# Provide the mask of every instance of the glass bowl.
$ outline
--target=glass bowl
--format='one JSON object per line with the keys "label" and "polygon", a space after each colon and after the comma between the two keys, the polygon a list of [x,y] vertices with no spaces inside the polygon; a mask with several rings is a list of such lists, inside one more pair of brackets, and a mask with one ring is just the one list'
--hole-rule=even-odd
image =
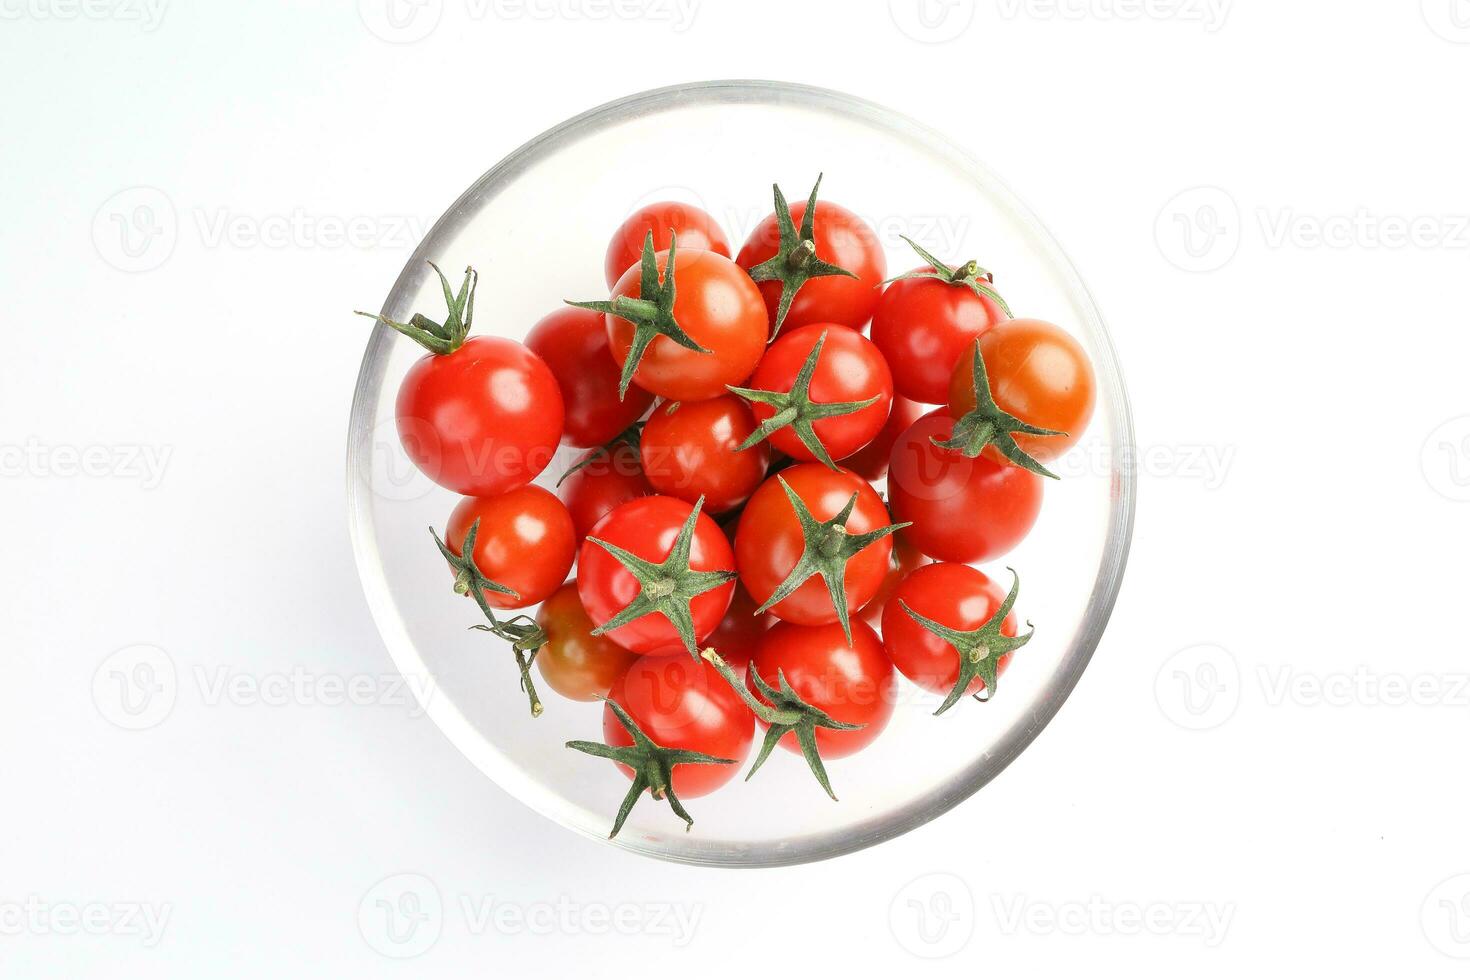
{"label": "glass bowl", "polygon": [[[614,101],[570,119],[527,143],[490,169],[453,204],[419,246],[381,307],[393,319],[442,314],[440,287],[425,260],[436,261],[456,283],[466,264],[482,273],[475,331],[522,338],[534,322],[565,300],[606,297],[602,257],[611,231],[637,205],[667,198],[698,204],[720,219],[735,249],[772,206],[770,184],[778,181],[790,200],[802,200],[823,171],[822,197],[856,210],[878,230],[893,275],[919,264],[899,235],[910,236],[946,262],[974,258],[997,273],[997,283],[1018,314],[1052,320],[1077,335],[1092,357],[1100,387],[1096,414],[1081,444],[1054,465],[1064,479],[1048,483],[1041,519],[1026,541],[998,564],[1018,569],[1024,580],[1016,612],[1037,624],[1035,639],[1017,655],[994,701],[963,701],[940,718],[930,716],[938,700],[900,679],[900,702],[888,729],[864,753],[828,764],[840,802],[829,801],[797,755],[780,749],[750,783],[735,779],[713,796],[685,801],[696,821],[690,833],[662,801],[640,800],[615,844],[644,855],[703,865],[772,866],[829,858],[887,840],[935,818],[976,792],[1016,758],[1060,708],[1089,661],[1111,612],[1125,564],[1134,507],[1131,424],[1124,385],[1103,321],[1074,268],[1042,225],[994,175],[943,136],[889,109],[837,92],[776,82],[716,81],[659,89]],[[429,716],[476,766],[517,799],[566,827],[603,840],[629,783],[610,763],[565,749],[568,739],[601,740],[601,704],[568,702],[541,684],[545,714],[531,719],[507,645],[468,626],[480,621],[476,608],[457,595],[426,528],[442,529],[457,498],[419,475],[400,448],[392,416],[398,383],[421,349],[380,324],[369,338],[351,413],[348,453],[348,502],[355,555],[372,613],[397,667],[416,685]],[[573,458],[565,449],[537,482],[550,486]],[[998,567],[986,569],[1004,585],[1010,574]]]}

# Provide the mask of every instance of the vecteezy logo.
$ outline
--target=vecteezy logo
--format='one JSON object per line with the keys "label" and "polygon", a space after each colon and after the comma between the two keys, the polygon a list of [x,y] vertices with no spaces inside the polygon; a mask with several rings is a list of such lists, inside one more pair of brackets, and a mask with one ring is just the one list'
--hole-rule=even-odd
{"label": "vecteezy logo", "polygon": [[935,959],[951,956],[963,949],[973,936],[976,920],[973,894],[965,880],[951,873],[937,872],[918,877],[900,889],[891,902],[889,912],[890,929],[896,941],[908,952],[920,958]]}
{"label": "vecteezy logo", "polygon": [[134,731],[148,729],[161,723],[169,716],[176,702],[178,687],[177,671],[171,657],[159,647],[141,644],[121,649],[108,656],[95,671],[92,680],[92,697],[95,706],[103,718],[121,728]]}
{"label": "vecteezy logo", "polygon": [[1421,14],[1432,31],[1442,38],[1453,43],[1462,44],[1470,43],[1470,0],[1421,0]]}
{"label": "vecteezy logo", "polygon": [[443,0],[359,0],[358,5],[361,20],[373,35],[389,43],[402,44],[413,43],[424,39],[437,28],[443,13]]}
{"label": "vecteezy logo", "polygon": [[1241,676],[1238,662],[1228,650],[1213,644],[1203,644],[1179,650],[1165,662],[1155,677],[1155,699],[1164,715],[1182,728],[1198,731],[1215,728],[1229,720],[1238,707],[1241,694]]}
{"label": "vecteezy logo", "polygon": [[889,0],[890,17],[901,32],[915,41],[935,44],[954,40],[970,27],[976,12],[976,0]]}
{"label": "vecteezy logo", "polygon": [[1444,955],[1458,959],[1470,959],[1470,873],[1463,873],[1446,879],[1428,893],[1421,908],[1421,923],[1425,936],[1433,947]]}
{"label": "vecteezy logo", "polygon": [[1157,216],[1155,228],[1156,243],[1162,255],[1173,265],[1187,272],[1210,272],[1222,268],[1232,260],[1239,247],[1242,232],[1239,208],[1231,194],[1217,187],[1202,186],[1182,191],[1167,202]]}
{"label": "vecteezy logo", "polygon": [[137,186],[119,191],[102,204],[94,216],[92,230],[94,247],[103,259],[118,270],[131,273],[144,272],[158,268],[172,255],[178,239],[178,219],[173,203],[163,191],[153,187]]}
{"label": "vecteezy logo", "polygon": [[413,873],[401,873],[388,876],[369,889],[360,902],[357,917],[359,931],[366,943],[378,953],[394,959],[413,958],[426,952],[439,940],[443,925],[443,908],[441,895],[436,885],[424,875]]}
{"label": "vecteezy logo", "polygon": [[1461,502],[1470,501],[1470,416],[1461,416],[1444,422],[1430,433],[1421,450],[1421,469],[1428,485],[1447,499]]}
{"label": "vecteezy logo", "polygon": [[441,441],[436,430],[425,420],[407,417],[396,419],[391,417],[380,421],[363,435],[355,457],[359,473],[369,484],[375,495],[392,502],[408,502],[421,499],[434,490],[436,485],[406,453],[404,447],[411,446],[417,459],[426,461],[426,465],[437,470],[441,459]]}

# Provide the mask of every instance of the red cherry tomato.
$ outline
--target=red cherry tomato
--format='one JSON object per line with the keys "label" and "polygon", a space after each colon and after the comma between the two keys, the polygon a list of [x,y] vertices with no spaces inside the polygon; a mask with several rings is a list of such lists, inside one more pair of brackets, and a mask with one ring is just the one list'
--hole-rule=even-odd
{"label": "red cherry tomato", "polygon": [[[795,567],[804,549],[804,536],[794,509],[777,479],[770,478],[754,493],[742,514],[736,536],[736,558],[742,582],[759,604],[767,600]],[[778,474],[804,503],[818,523],[836,516],[856,492],[857,502],[845,526],[850,534],[862,534],[892,524],[881,498],[866,481],[846,470],[829,470],[820,463],[794,465]],[[843,579],[849,610],[853,615],[875,595],[885,575],[892,546],[891,535],[875,542],[848,560]],[[782,620],[805,625],[833,624],[838,618],[825,582],[820,576],[814,576],[769,610]]]}
{"label": "red cherry tomato", "polygon": [[[735,778],[754,738],[754,715],[707,661],[691,659],[685,652],[669,656],[647,656],[639,658],[614,683],[608,697],[624,708],[650,740],[665,748],[681,748],[735,761],[734,765],[684,764],[672,768],[673,790],[682,800],[706,795]],[[610,709],[604,707],[603,730],[605,743],[614,746],[632,745],[632,738]],[[618,765],[631,778],[631,770]]]}
{"label": "red cherry tomato", "polygon": [[871,481],[882,479],[887,473],[893,444],[901,434],[930,409],[925,406],[900,396],[894,396],[892,408],[884,427],[866,446],[844,459],[839,460],[840,465]]}
{"label": "red cherry tomato", "polygon": [[477,519],[479,523],[473,559],[481,572],[492,581],[516,590],[518,598],[485,590],[485,597],[493,608],[510,609],[523,608],[545,600],[565,581],[576,555],[575,530],[566,508],[554,494],[531,484],[491,498],[464,498],[455,508],[448,521],[446,543],[456,555],[461,555],[466,534]]}
{"label": "red cherry tomato", "polygon": [[[672,400],[702,400],[725,394],[727,385],[739,384],[750,375],[764,352],[768,332],[764,304],[753,280],[729,259],[716,253],[680,247],[677,251],[673,316],[682,329],[710,353],[690,350],[661,335],[652,340],[635,370],[632,381],[641,388]],[[635,324],[608,313],[605,320],[614,358],[620,368],[629,355],[635,331]],[[641,297],[640,267],[635,266],[624,273],[613,288],[613,296]],[[668,252],[663,250],[655,255],[661,277],[665,274]]]}
{"label": "red cherry tomato", "polygon": [[[876,397],[875,403],[851,413],[817,420],[811,424],[817,438],[835,460],[852,454],[877,436],[889,415],[893,397],[892,376],[880,352],[865,336],[838,324],[824,323],[791,329],[789,321],[776,341],[770,346],[745,388],[790,393],[806,360],[820,339],[822,345],[807,392],[814,403],[859,402]],[[797,460],[810,461],[819,458],[802,442],[791,425],[773,432],[769,440],[775,448]],[[755,401],[752,406],[758,425],[775,415],[776,407]]]}
{"label": "red cherry tomato", "polygon": [[743,451],[737,449],[757,427],[750,408],[738,397],[728,394],[698,402],[660,403],[650,416],[639,439],[643,470],[649,482],[658,492],[693,502],[704,496],[706,513],[719,513],[735,508],[745,501],[764,478],[770,459],[770,448],[764,441]]}
{"label": "red cherry tomato", "polygon": [[[809,704],[827,713],[837,721],[865,726],[848,732],[818,727],[815,732],[819,753],[828,760],[853,754],[872,743],[885,728],[894,710],[895,671],[876,632],[862,621],[853,621],[851,645],[839,625],[809,626],[779,623],[767,633],[750,665],[771,687],[779,690],[779,676],[783,676],[795,692]],[[791,751],[801,753],[794,731],[783,736],[778,744]],[[753,683],[748,683],[752,693],[757,693]]]}
{"label": "red cherry tomato", "polygon": [[[920,567],[902,582],[895,596],[921,615],[963,633],[980,627],[997,612],[1006,594],[984,574],[971,566],[945,562]],[[916,622],[895,601],[889,603],[882,617],[883,644],[894,665],[911,681],[930,692],[946,694],[952,690],[960,675],[957,649]],[[1002,622],[1001,633],[1007,636],[1017,636],[1017,621],[1013,612]],[[978,676],[966,687],[966,696],[983,690],[985,684]],[[1005,654],[997,662],[997,675],[1004,673],[1013,655]]]}
{"label": "red cherry tomato", "polygon": [[874,629],[880,628],[884,609],[903,580],[916,569],[930,563],[931,559],[919,552],[917,548],[900,534],[896,536],[889,563],[888,571],[876,595],[861,609],[861,617]]}
{"label": "red cherry tomato", "polygon": [[[650,496],[629,501],[613,510],[594,528],[592,536],[620,547],[645,560],[657,563],[666,559],[693,505],[668,496]],[[582,542],[579,560],[578,590],[586,610],[596,624],[607,623],[640,595],[638,580],[606,550],[590,540]],[[605,634],[625,648],[641,653],[663,654],[684,651],[684,645],[673,625],[660,613],[650,613]],[[696,571],[734,570],[734,557],[725,534],[708,515],[698,515],[690,550],[690,567]],[[733,581],[694,597],[689,605],[697,643],[705,639],[721,621],[730,603],[734,585]]]}
{"label": "red cherry tomato", "polygon": [[[1079,441],[1094,411],[1095,380],[1087,353],[1075,339],[1051,323],[1032,319],[1017,319],[1004,322],[980,336],[980,349],[993,398],[1001,409],[1034,426],[1068,433],[1064,436],[1036,436],[1022,433],[1014,436],[1020,448],[1041,463],[1055,460]],[[975,408],[973,356],[970,348],[955,366],[949,393],[950,413],[957,419]],[[992,446],[985,447],[984,454],[997,462],[1009,462]]]}
{"label": "red cherry tomato", "polygon": [[940,560],[959,562],[984,562],[1008,552],[1026,536],[1039,515],[1042,499],[1042,476],[1016,466],[998,464],[982,455],[973,459],[934,445],[932,439],[949,440],[954,422],[943,409],[927,414],[907,430],[894,445],[888,479],[889,504],[895,521],[913,523],[898,533],[925,554]]}
{"label": "red cherry tomato", "polygon": [[594,701],[606,695],[614,683],[638,657],[605,637],[590,635],[594,625],[582,605],[575,581],[563,585],[541,604],[535,619],[546,635],[547,641],[536,654],[535,663],[548,686],[564,697],[578,701]]}
{"label": "red cherry tomato", "polygon": [[[825,276],[808,280],[795,295],[782,327],[782,331],[816,323],[836,323],[859,329],[872,317],[879,287],[886,274],[886,257],[875,231],[854,213],[839,205],[818,200],[813,232],[816,257],[853,273],[857,278]],[[746,270],[776,255],[781,240],[774,212],[758,224],[741,249],[735,261]],[[773,281],[758,284],[768,310],[769,323],[773,325],[781,291],[781,283]],[[806,209],[805,200],[789,205],[793,223],[800,228]]]}
{"label": "red cherry tomato", "polygon": [[450,355],[426,355],[411,366],[399,389],[396,406],[397,426],[406,454],[433,481],[462,495],[488,498],[528,483],[549,464],[563,432],[563,401],[555,379],[545,362],[522,344],[502,337],[472,337]]}
{"label": "red cherry tomato", "polygon": [[652,395],[630,386],[625,398],[619,399],[619,368],[611,354],[603,314],[574,307],[565,307],[546,316],[533,327],[526,338],[526,345],[546,362],[557,382],[565,408],[563,439],[572,446],[590,448],[607,443],[641,417],[652,402]]}
{"label": "red cherry tomato", "polygon": [[[968,356],[971,342],[1007,317],[995,299],[979,295],[968,286],[952,284],[929,278],[898,279],[884,289],[874,311],[871,336],[891,367],[897,392],[905,397],[925,404],[947,403],[951,378],[958,360]],[[922,271],[933,271],[932,267],[922,267]]]}
{"label": "red cherry tomato", "polygon": [[729,610],[714,631],[707,637],[702,646],[713,648],[726,661],[737,670],[746,666],[754,655],[766,632],[775,624],[776,620],[769,612],[756,614],[757,604],[744,587],[737,582]]}
{"label": "red cherry tomato", "polygon": [[727,239],[715,219],[701,208],[686,203],[665,201],[647,205],[634,212],[616,230],[608,246],[605,259],[606,284],[611,288],[624,273],[640,262],[645,239],[650,232],[653,236],[653,246],[656,251],[666,250],[676,234],[680,249],[700,249],[714,252],[728,258],[731,254]]}
{"label": "red cherry tomato", "polygon": [[558,495],[566,505],[573,521],[578,546],[595,525],[616,507],[630,500],[652,495],[654,491],[644,476],[638,451],[625,443],[619,443],[607,451],[593,450],[579,459],[578,463],[586,463],[565,477],[558,488]]}

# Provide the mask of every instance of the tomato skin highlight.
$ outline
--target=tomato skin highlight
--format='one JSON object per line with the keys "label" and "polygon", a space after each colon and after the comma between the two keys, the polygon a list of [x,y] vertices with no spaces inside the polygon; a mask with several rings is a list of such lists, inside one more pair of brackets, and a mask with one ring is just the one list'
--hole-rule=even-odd
{"label": "tomato skin highlight", "polygon": [[[1008,320],[979,337],[980,349],[993,398],[1001,409],[1035,426],[1067,433],[1063,436],[1037,436],[1021,433],[1014,436],[1021,450],[1043,463],[1057,459],[1081,439],[1095,407],[1095,379],[1089,358],[1079,342],[1056,325],[1035,319]],[[957,419],[975,408],[973,355],[968,352],[956,364],[949,389],[950,414]],[[997,462],[1009,462],[992,446],[986,446],[983,454]]]}
{"label": "tomato skin highlight", "polygon": [[844,459],[838,460],[839,465],[856,473],[869,481],[876,481],[883,478],[888,472],[892,447],[900,435],[922,416],[930,411],[930,407],[896,395],[887,420],[882,430],[862,448]]}
{"label": "tomato skin highlight", "polygon": [[564,441],[577,448],[591,448],[607,443],[641,417],[652,402],[652,395],[630,386],[625,398],[619,399],[619,367],[612,357],[603,313],[568,306],[550,313],[533,326],[524,343],[547,364],[557,382],[564,404]]}
{"label": "tomato skin highlight", "polygon": [[[891,373],[879,350],[864,336],[841,324],[823,323],[794,328],[788,322],[779,337],[769,348],[745,387],[780,392],[790,392],[806,359],[820,339],[826,334],[808,390],[812,401],[819,403],[858,402],[877,396],[875,403],[850,414],[817,420],[811,425],[817,437],[834,460],[852,454],[879,435],[890,413],[894,391]],[[792,427],[788,426],[773,433],[768,441],[778,450],[799,461],[813,461],[818,457],[800,440]],[[751,404],[758,425],[773,416],[777,409],[759,402]]]}
{"label": "tomato skin highlight", "polygon": [[729,393],[718,397],[696,402],[662,403],[654,409],[641,434],[640,447],[643,471],[656,492],[693,502],[704,496],[706,513],[722,513],[743,504],[763,480],[770,461],[770,448],[764,441],[742,451],[737,449],[757,427],[753,414],[743,400]]}
{"label": "tomato skin highlight", "polygon": [[[682,347],[667,336],[655,336],[633,374],[633,384],[670,400],[703,400],[725,394],[727,385],[738,384],[749,376],[765,351],[767,331],[764,304],[753,280],[729,259],[717,253],[679,247],[676,258],[674,316],[683,330],[710,353],[702,353]],[[629,355],[635,331],[633,323],[608,313],[604,318],[613,356],[620,368]],[[641,298],[641,270],[636,266],[624,273],[613,287],[612,295]],[[661,277],[666,273],[668,251],[655,255]]]}
{"label": "tomato skin highlight", "polygon": [[[1008,317],[993,298],[976,294],[971,288],[927,278],[897,279],[885,288],[876,304],[870,335],[890,365],[898,394],[924,404],[947,404],[952,376],[959,359],[969,356],[970,343]],[[934,271],[927,266],[913,271]]]}
{"label": "tomato skin highlight", "polygon": [[[646,560],[659,563],[666,558],[693,505],[675,498],[661,495],[639,498],[618,506],[593,528],[590,536],[610,542]],[[581,546],[578,562],[578,590],[588,615],[599,625],[608,622],[639,595],[638,580],[602,547],[587,539]],[[639,654],[680,654],[689,657],[677,632],[664,615],[652,612],[605,634],[618,644]],[[690,554],[690,567],[697,571],[734,570],[734,556],[725,534],[706,513],[697,518]],[[690,604],[697,642],[702,642],[719,624],[730,604],[735,582],[729,582],[694,597]]]}
{"label": "tomato skin highlight", "polygon": [[628,217],[613,234],[605,254],[605,278],[609,289],[631,268],[639,263],[646,236],[652,232],[654,251],[667,251],[676,233],[679,248],[710,251],[729,258],[731,254],[730,246],[723,231],[711,215],[699,207],[681,202],[661,201],[643,206]]}
{"label": "tomato skin highlight", "polygon": [[[817,257],[854,273],[857,278],[826,276],[808,280],[795,295],[781,332],[815,323],[836,323],[860,330],[871,318],[878,299],[878,287],[886,276],[887,260],[876,232],[851,210],[821,199],[817,202],[813,238]],[[736,263],[747,270],[775,256],[779,248],[779,230],[774,211],[756,226],[736,257]],[[782,284],[772,281],[757,284],[768,311],[768,324],[773,326]],[[806,201],[800,201],[788,207],[794,224],[799,228],[806,211]]]}
{"label": "tomato skin highlight", "polygon": [[757,604],[742,584],[737,581],[730,607],[718,626],[704,641],[703,646],[715,649],[725,661],[738,670],[745,667],[755,655],[765,634],[778,620],[768,612],[756,614]]}
{"label": "tomato skin highlight", "polygon": [[[607,697],[622,706],[651,740],[664,748],[682,748],[736,761],[730,765],[700,764],[675,765],[672,774],[674,792],[682,799],[695,798],[711,793],[737,776],[753,742],[755,718],[751,710],[707,662],[681,654],[639,657],[614,683]],[[631,745],[632,739],[612,711],[604,707],[603,730],[605,743],[614,746]],[[631,778],[632,772],[620,763],[618,767]]]}
{"label": "tomato skin highlight", "polygon": [[546,634],[547,642],[536,654],[535,663],[543,679],[550,688],[570,700],[586,702],[595,701],[607,694],[615,682],[638,657],[605,637],[590,635],[594,625],[582,605],[577,590],[576,581],[564,584],[543,602],[536,615],[536,621]]}
{"label": "tomato skin highlight", "polygon": [[[852,622],[853,641],[849,644],[839,624],[804,626],[780,622],[766,634],[750,666],[773,688],[779,689],[778,674],[783,676],[805,702],[829,714],[838,721],[866,726],[849,732],[818,727],[815,733],[819,752],[826,761],[854,754],[873,742],[886,726],[894,711],[895,671],[876,632],[863,621]],[[783,736],[778,744],[795,754],[801,751],[794,731]],[[752,681],[748,689],[762,701]]]}
{"label": "tomato skin highlight", "polygon": [[489,580],[516,590],[520,598],[484,591],[485,598],[494,609],[519,609],[545,600],[565,581],[576,554],[575,530],[567,509],[557,497],[539,486],[527,485],[492,498],[463,498],[452,512],[447,525],[446,543],[455,554],[462,556],[463,543],[471,526],[478,520],[474,559],[476,565]]}
{"label": "tomato skin highlight", "polygon": [[[956,563],[942,562],[918,568],[903,581],[895,595],[917,613],[961,632],[981,627],[1001,607],[1006,592],[976,568]],[[959,678],[959,657],[955,648],[917,623],[895,601],[889,603],[882,617],[883,643],[889,657],[900,672],[912,682],[933,693],[949,694]],[[1002,622],[1002,635],[1017,636],[1017,619],[1013,612]],[[967,687],[965,695],[973,695],[984,689],[984,681],[977,676]],[[1005,654],[997,661],[997,675],[1004,674],[1014,654]]]}
{"label": "tomato skin highlight", "polygon": [[[797,563],[805,546],[801,527],[788,498],[775,477],[764,482],[747,504],[736,531],[735,552],[741,580],[758,604],[768,600]],[[851,534],[862,534],[891,524],[881,498],[865,480],[846,470],[831,471],[820,463],[804,463],[787,468],[779,474],[808,507],[816,521],[824,521],[838,514],[855,492],[859,497],[846,526]],[[892,545],[892,534],[869,545],[847,562],[843,580],[850,610],[853,614],[873,598],[885,575]],[[822,577],[814,576],[769,610],[782,620],[803,625],[819,625],[838,622],[837,613]]]}
{"label": "tomato skin highlight", "polygon": [[491,497],[529,483],[550,463],[562,435],[564,410],[561,394],[550,368],[525,345],[500,337],[478,336],[467,339],[455,352],[444,355],[428,354],[409,367],[395,401],[397,428],[407,456],[434,482],[464,496]]}
{"label": "tomato skin highlight", "polygon": [[1022,541],[1037,520],[1042,502],[1043,477],[1020,467],[995,463],[983,454],[973,459],[934,445],[931,439],[948,440],[955,424],[944,409],[922,416],[893,446],[888,481],[889,505],[895,521],[913,523],[897,533],[925,554],[941,561],[972,563],[987,561],[1003,555]]}
{"label": "tomato skin highlight", "polygon": [[616,507],[633,499],[653,495],[655,491],[644,476],[638,451],[625,443],[620,443],[605,453],[599,450],[593,450],[579,458],[578,463],[593,458],[563,480],[557,491],[572,517],[578,547],[596,524]]}

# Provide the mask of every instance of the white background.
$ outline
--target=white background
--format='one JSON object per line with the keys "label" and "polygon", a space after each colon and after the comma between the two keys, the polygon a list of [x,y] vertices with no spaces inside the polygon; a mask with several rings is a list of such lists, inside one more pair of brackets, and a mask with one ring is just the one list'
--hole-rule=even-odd
{"label": "white background", "polygon": [[[1461,976],[1470,952],[1470,867],[1463,758],[1470,699],[1463,633],[1470,446],[1466,91],[1470,84],[1470,5],[1463,0],[1337,3],[1326,0],[874,0],[865,3],[675,0],[418,0],[387,19],[384,0],[343,4],[0,0],[0,281],[6,306],[0,372],[0,630],[4,805],[0,809],[0,970],[6,977],[389,976],[405,975],[627,976],[652,967],[703,977],[805,972],[842,964],[945,975],[1238,976],[1253,967]],[[965,806],[904,838],[824,865],[746,873],[664,866],[576,836],[536,817],[467,764],[402,692],[364,606],[347,540],[342,477],[347,409],[367,326],[346,311],[379,302],[429,222],[496,159],[556,121],[618,95],[701,77],[775,77],[852,91],[940,127],[1003,174],[1069,248],[1110,321],[1133,396],[1144,473],[1132,562],[1112,627],[1071,701],[1022,759]],[[112,671],[146,682],[161,689],[140,715],[127,713]]]}

